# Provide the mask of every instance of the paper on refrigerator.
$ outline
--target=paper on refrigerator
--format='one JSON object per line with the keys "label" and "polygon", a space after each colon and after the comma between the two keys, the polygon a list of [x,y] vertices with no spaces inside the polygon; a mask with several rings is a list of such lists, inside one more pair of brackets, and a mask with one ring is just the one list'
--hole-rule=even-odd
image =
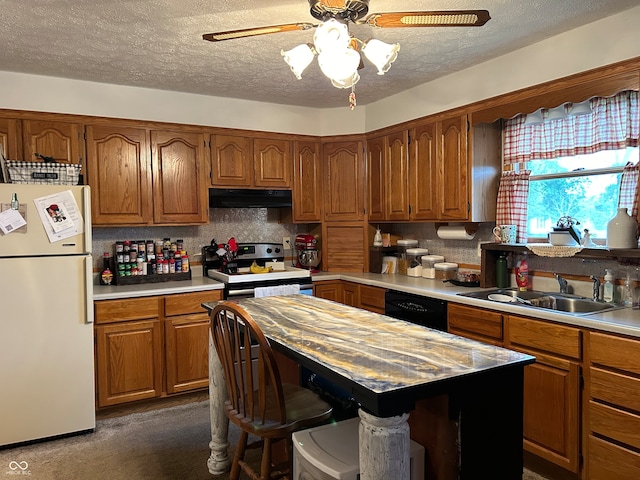
{"label": "paper on refrigerator", "polygon": [[68,190],[34,199],[34,203],[46,232],[51,243],[65,239],[78,234],[83,233],[83,220],[77,204],[71,190]]}

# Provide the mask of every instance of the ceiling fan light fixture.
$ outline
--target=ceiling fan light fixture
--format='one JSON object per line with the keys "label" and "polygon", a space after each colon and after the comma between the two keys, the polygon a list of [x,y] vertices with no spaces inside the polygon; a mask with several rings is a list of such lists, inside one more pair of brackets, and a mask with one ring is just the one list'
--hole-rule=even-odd
{"label": "ceiling fan light fixture", "polygon": [[310,64],[314,60],[315,52],[309,44],[301,44],[288,51],[281,50],[281,54],[285,61],[290,67],[295,76],[300,80],[304,71]]}
{"label": "ceiling fan light fixture", "polygon": [[362,50],[368,60],[374,64],[378,70],[378,75],[384,75],[389,69],[391,65],[397,58],[400,45],[398,44],[389,44],[376,39],[371,39],[363,45]]}
{"label": "ceiling fan light fixture", "polygon": [[337,88],[341,88],[344,89],[353,87],[360,79],[360,76],[356,70],[351,76],[344,79],[339,80],[335,79],[331,79],[332,85]]}
{"label": "ceiling fan light fixture", "polygon": [[[357,70],[360,63],[360,54],[351,48],[347,48],[342,51],[336,51],[319,53],[318,58],[318,63],[323,74],[333,81],[343,84],[357,74]],[[337,87],[340,88],[347,88],[345,87]]]}
{"label": "ceiling fan light fixture", "polygon": [[336,50],[342,50],[346,49],[350,41],[350,37],[347,25],[334,19],[330,19],[320,24],[317,28],[313,39],[315,47],[318,53],[326,52]]}

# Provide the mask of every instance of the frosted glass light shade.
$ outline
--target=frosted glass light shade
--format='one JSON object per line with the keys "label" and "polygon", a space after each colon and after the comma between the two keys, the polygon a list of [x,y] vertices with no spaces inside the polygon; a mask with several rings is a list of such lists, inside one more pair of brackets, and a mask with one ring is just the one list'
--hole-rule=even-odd
{"label": "frosted glass light shade", "polygon": [[325,52],[337,50],[342,50],[346,49],[350,41],[350,37],[347,25],[338,21],[335,19],[331,19],[318,26],[313,38],[315,47],[319,54]]}
{"label": "frosted glass light shade", "polygon": [[350,77],[340,80],[335,79],[331,79],[332,85],[338,88],[350,88],[354,85],[360,80],[360,76],[356,70]]}
{"label": "frosted glass light shade", "polygon": [[306,44],[301,44],[286,52],[282,49],[281,53],[285,61],[290,67],[295,76],[300,79],[303,72],[310,64],[313,61],[314,55],[312,48]]}
{"label": "frosted glass light shade", "polygon": [[341,82],[352,77],[357,71],[360,61],[360,56],[354,49],[348,48],[341,52],[337,51],[326,53],[320,53],[318,56],[318,62],[322,72],[332,81]]}
{"label": "frosted glass light shade", "polygon": [[378,69],[378,75],[384,75],[389,69],[391,65],[397,58],[400,45],[398,44],[388,44],[376,39],[371,39],[361,48],[368,60],[372,62]]}

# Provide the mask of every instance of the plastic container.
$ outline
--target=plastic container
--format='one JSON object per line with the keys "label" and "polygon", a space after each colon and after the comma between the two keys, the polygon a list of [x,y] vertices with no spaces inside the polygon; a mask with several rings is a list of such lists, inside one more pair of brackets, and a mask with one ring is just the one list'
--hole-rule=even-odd
{"label": "plastic container", "polygon": [[422,265],[421,260],[422,256],[428,254],[428,249],[422,248],[407,248],[406,251],[406,257],[408,265],[407,270],[407,276],[418,277],[422,276]]}
{"label": "plastic container", "polygon": [[418,241],[410,239],[402,239],[397,241],[398,251],[398,260],[397,273],[406,275],[409,264],[407,253],[408,249],[418,247]]}
{"label": "plastic container", "polygon": [[458,267],[458,263],[444,262],[434,264],[435,276],[435,280],[451,280],[457,278]]}
{"label": "plastic container", "polygon": [[422,269],[422,277],[425,278],[435,279],[435,270],[434,265],[437,263],[441,263],[445,261],[445,257],[438,255],[425,255],[421,257]]}
{"label": "plastic container", "polygon": [[603,288],[603,301],[607,303],[614,303],[614,290],[615,292],[614,283],[614,277],[611,269],[605,269],[605,272]]}

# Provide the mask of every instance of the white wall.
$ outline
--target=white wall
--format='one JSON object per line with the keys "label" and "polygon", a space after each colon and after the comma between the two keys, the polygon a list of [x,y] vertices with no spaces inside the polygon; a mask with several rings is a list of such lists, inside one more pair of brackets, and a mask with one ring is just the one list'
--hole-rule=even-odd
{"label": "white wall", "polygon": [[348,108],[316,109],[105,84],[0,71],[0,108],[125,118],[303,134],[328,135],[362,133],[488,98],[504,93],[619,61],[640,56],[640,6],[559,35],[520,50],[417,87],[367,106],[360,106],[353,111]]}

